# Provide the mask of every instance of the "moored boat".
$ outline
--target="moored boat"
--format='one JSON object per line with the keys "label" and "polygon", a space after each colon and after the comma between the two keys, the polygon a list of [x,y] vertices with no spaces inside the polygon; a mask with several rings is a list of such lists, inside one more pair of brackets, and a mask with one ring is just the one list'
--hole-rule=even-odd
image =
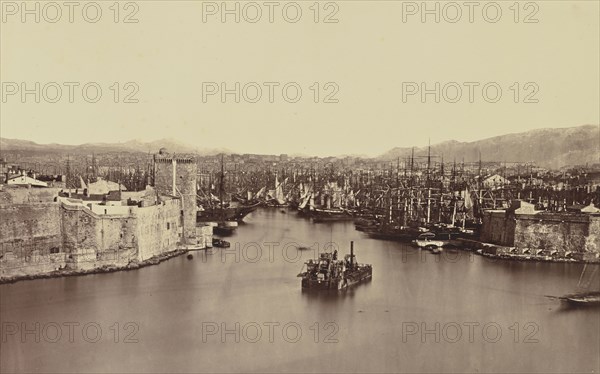
{"label": "moored boat", "polygon": [[348,210],[339,208],[324,209],[316,208],[310,211],[310,215],[315,223],[324,222],[346,221],[355,219],[352,212]]}
{"label": "moored boat", "polygon": [[368,264],[359,264],[356,260],[353,247],[353,242],[351,242],[350,253],[345,256],[343,260],[337,260],[337,250],[332,253],[321,253],[318,259],[310,260],[305,263],[306,270],[297,275],[302,278],[301,284],[303,289],[328,290],[338,290],[346,288],[365,280],[372,279],[372,265]]}
{"label": "moored boat", "polygon": [[261,204],[258,202],[251,205],[241,205],[234,207],[223,207],[217,206],[197,211],[197,222],[211,222],[224,220],[225,221],[234,221],[241,222],[249,214],[256,210]]}
{"label": "moored boat", "polygon": [[600,291],[594,291],[590,292],[579,293],[566,295],[558,298],[570,305],[575,306],[600,306]]}
{"label": "moored boat", "polygon": [[222,239],[217,238],[213,238],[212,241],[212,243],[213,247],[222,248],[229,248],[231,243]]}
{"label": "moored boat", "polygon": [[220,221],[214,226],[213,227],[213,232],[216,234],[224,236],[230,235],[237,229],[238,225],[239,224],[235,221]]}
{"label": "moored boat", "polygon": [[381,227],[375,227],[371,229],[367,229],[363,230],[368,236],[377,239],[391,240],[398,241],[404,241],[409,242],[417,238],[422,232],[418,229],[410,227],[390,227],[383,226]]}
{"label": "moored boat", "polygon": [[413,240],[413,244],[417,245],[420,248],[429,249],[437,253],[444,247],[450,244],[452,239],[450,234],[436,234],[432,232],[427,232],[419,235],[417,239]]}

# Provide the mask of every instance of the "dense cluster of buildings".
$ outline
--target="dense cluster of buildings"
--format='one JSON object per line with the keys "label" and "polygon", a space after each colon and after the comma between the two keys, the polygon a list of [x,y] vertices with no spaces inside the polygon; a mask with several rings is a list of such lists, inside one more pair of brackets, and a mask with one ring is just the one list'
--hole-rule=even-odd
{"label": "dense cluster of buildings", "polygon": [[4,184],[0,191],[0,280],[5,281],[24,277],[99,271],[133,267],[183,251],[212,247],[212,226],[196,225],[196,178],[197,166],[193,156],[170,155],[164,149],[154,157],[153,183],[142,191],[124,191],[121,186],[102,182],[77,190],[72,190],[53,187],[36,188],[35,183],[23,186]]}
{"label": "dense cluster of buildings", "polygon": [[21,167],[17,164],[10,164],[4,159],[0,159],[0,184],[4,184],[16,186],[50,187],[65,187],[66,175],[45,175],[37,173],[33,170],[28,170]]}

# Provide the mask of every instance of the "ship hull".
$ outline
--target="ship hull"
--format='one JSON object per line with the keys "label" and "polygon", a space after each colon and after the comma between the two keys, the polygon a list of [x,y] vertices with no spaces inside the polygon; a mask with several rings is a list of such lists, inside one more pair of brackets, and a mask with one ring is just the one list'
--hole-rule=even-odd
{"label": "ship hull", "polygon": [[368,264],[361,264],[357,263],[353,248],[353,242],[351,242],[350,250],[350,254],[345,255],[343,260],[338,260],[337,255],[337,249],[332,253],[322,252],[317,259],[310,259],[305,263],[306,271],[297,275],[302,278],[301,285],[303,290],[340,290],[372,278],[372,265]]}
{"label": "ship hull", "polygon": [[349,221],[354,220],[354,217],[351,212],[347,210],[335,209],[315,209],[308,212],[315,223],[324,222]]}
{"label": "ship hull", "polygon": [[364,265],[358,269],[346,272],[346,274],[326,280],[321,280],[317,278],[312,278],[307,275],[303,276],[301,284],[303,289],[324,290],[339,290],[350,287],[362,282],[372,279],[372,267],[368,265]]}
{"label": "ship hull", "polygon": [[600,306],[600,292],[591,292],[587,293],[567,295],[559,298],[568,305],[574,307],[585,307]]}
{"label": "ship hull", "polygon": [[241,222],[246,216],[257,209],[260,205],[260,202],[250,206],[243,206],[227,208],[220,209],[220,208],[209,209],[202,211],[197,211],[197,222],[233,221]]}
{"label": "ship hull", "polygon": [[398,241],[405,241],[409,242],[416,239],[420,233],[418,230],[384,230],[380,229],[368,230],[368,229],[363,231],[370,237],[377,239],[389,240]]}

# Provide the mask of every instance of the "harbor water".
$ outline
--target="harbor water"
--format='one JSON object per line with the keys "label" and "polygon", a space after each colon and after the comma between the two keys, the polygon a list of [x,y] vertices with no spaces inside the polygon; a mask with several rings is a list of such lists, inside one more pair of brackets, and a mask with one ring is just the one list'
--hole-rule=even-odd
{"label": "harbor water", "polygon": [[[229,238],[231,248],[214,248],[213,253],[195,252],[191,260],[182,255],[159,264],[133,271],[17,282],[0,286],[0,318],[2,325],[0,372],[429,372],[598,372],[600,368],[600,310],[596,308],[573,309],[561,305],[560,301],[546,296],[558,296],[580,290],[581,264],[497,261],[458,250],[447,250],[439,256],[398,242],[371,239],[355,229],[352,222],[314,224],[289,210],[260,209],[250,214]],[[302,292],[298,276],[304,262],[326,249],[337,249],[341,259],[348,251],[353,240],[358,262],[373,264],[373,279],[340,292]],[[598,289],[598,276],[589,287]]]}

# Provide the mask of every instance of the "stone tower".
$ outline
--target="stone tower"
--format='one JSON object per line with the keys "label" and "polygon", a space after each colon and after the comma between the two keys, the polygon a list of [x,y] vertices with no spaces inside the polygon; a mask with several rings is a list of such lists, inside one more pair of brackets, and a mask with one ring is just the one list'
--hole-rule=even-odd
{"label": "stone tower", "polygon": [[161,148],[158,154],[154,154],[153,161],[153,184],[158,193],[174,196],[182,200],[182,208],[183,242],[189,242],[196,237],[196,217],[197,207],[196,203],[197,189],[197,163],[195,157],[191,155],[177,154],[169,154],[166,149]]}

